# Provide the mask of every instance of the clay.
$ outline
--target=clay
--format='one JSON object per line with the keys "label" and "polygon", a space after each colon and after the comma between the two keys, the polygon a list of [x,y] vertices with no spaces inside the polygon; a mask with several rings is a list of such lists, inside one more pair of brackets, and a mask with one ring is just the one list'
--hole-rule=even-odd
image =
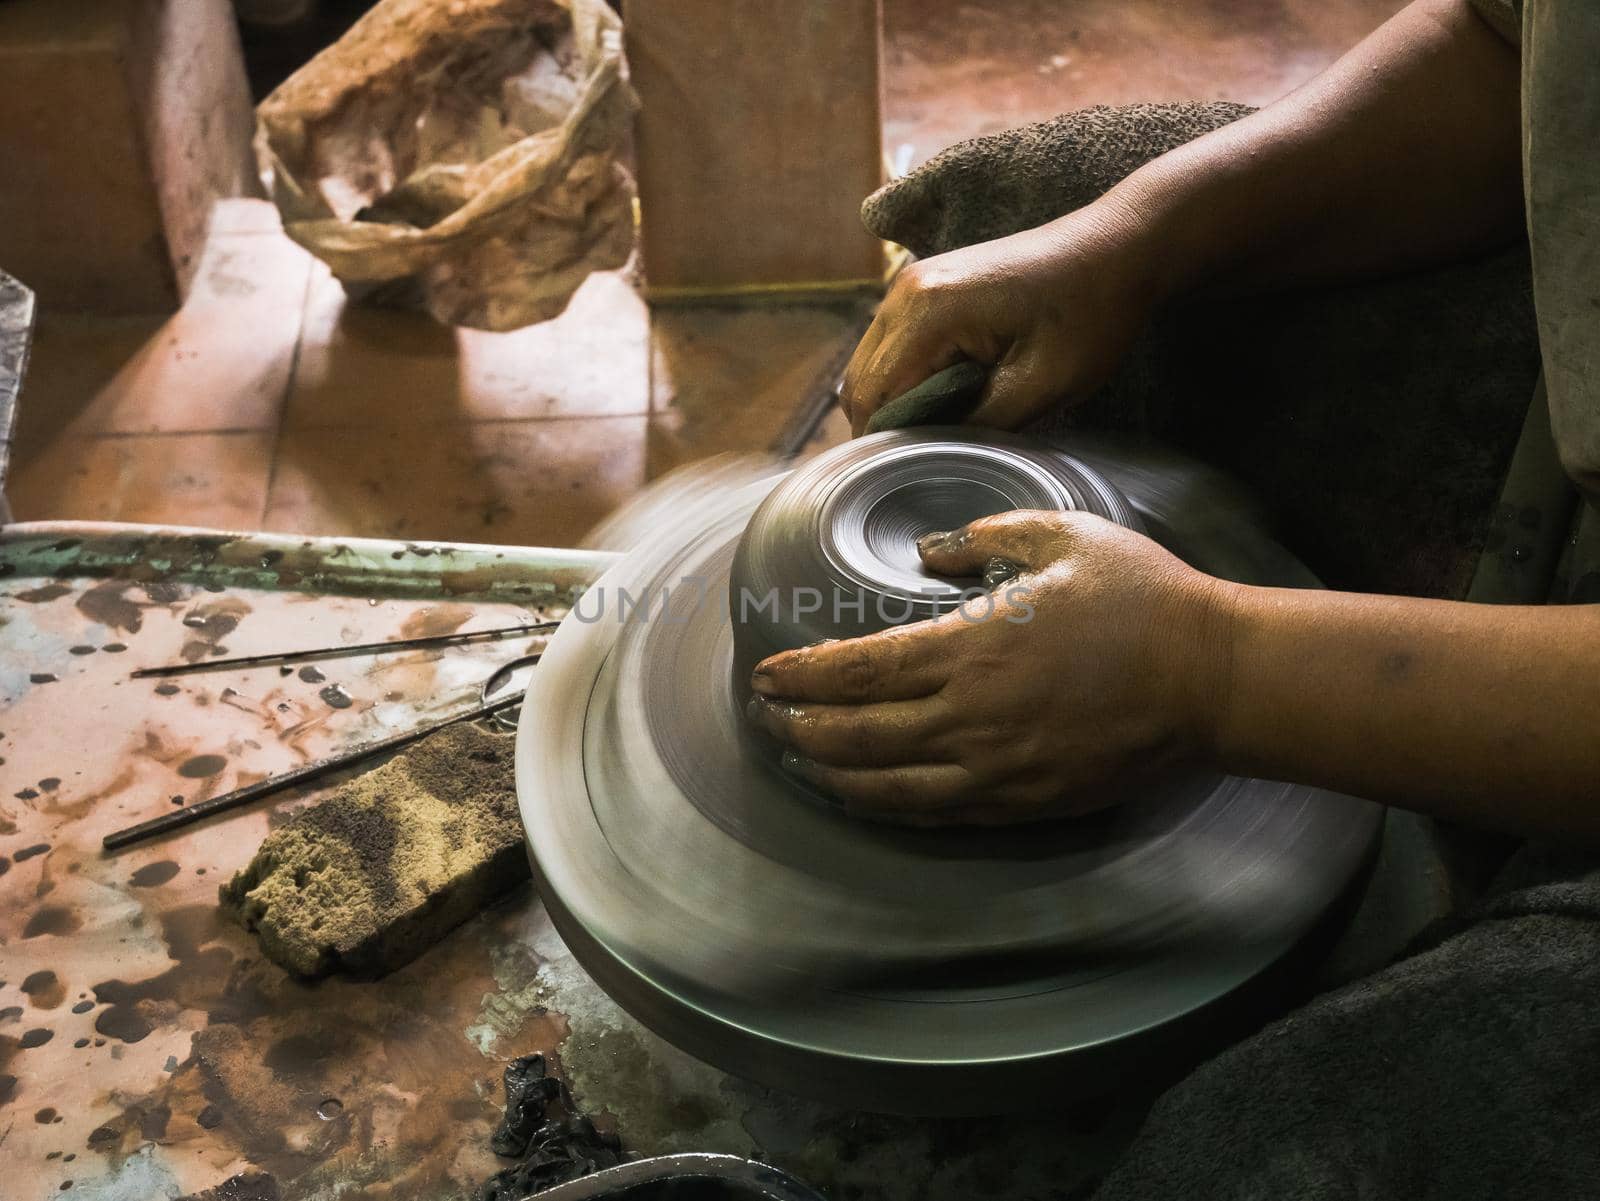
{"label": "clay", "polygon": [[621,1144],[614,1134],[599,1132],[589,1118],[579,1113],[563,1081],[549,1075],[544,1057],[535,1053],[512,1061],[505,1069],[506,1112],[490,1143],[497,1156],[519,1157],[519,1162],[488,1179],[480,1193],[480,1201],[514,1201],[623,1162]]}
{"label": "clay", "polygon": [[337,684],[330,684],[320,690],[319,695],[324,702],[332,708],[337,709],[349,708],[353,703],[353,699],[343,687]]}
{"label": "clay", "polygon": [[543,1125],[548,1104],[562,1096],[561,1080],[548,1075],[543,1056],[535,1054],[522,1057],[507,1065],[503,1075],[506,1107],[502,1120],[491,1139],[491,1147],[497,1155],[515,1158],[523,1154],[537,1129]]}
{"label": "clay", "polygon": [[228,1178],[216,1186],[180,1199],[180,1201],[279,1201],[281,1194],[276,1178],[269,1174],[258,1172],[247,1172]]}
{"label": "clay", "polygon": [[417,957],[451,929],[527,878],[528,870],[514,789],[511,739],[463,723],[438,732],[374,770],[345,784],[268,836],[250,864],[219,890],[223,910],[259,937],[264,954],[297,976],[310,978],[337,972],[366,977],[383,975]]}

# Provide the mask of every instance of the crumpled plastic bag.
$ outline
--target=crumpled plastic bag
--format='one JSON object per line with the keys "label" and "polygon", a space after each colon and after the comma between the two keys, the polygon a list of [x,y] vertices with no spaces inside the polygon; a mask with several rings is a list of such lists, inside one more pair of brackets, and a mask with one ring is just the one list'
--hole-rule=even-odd
{"label": "crumpled plastic bag", "polygon": [[634,249],[633,180],[620,160],[635,103],[624,73],[620,18],[601,0],[382,0],[344,36],[275,90],[258,108],[255,144],[260,169],[289,236],[327,264],[353,297],[423,309],[440,321],[496,331],[516,328],[557,316],[590,272],[622,266]]}

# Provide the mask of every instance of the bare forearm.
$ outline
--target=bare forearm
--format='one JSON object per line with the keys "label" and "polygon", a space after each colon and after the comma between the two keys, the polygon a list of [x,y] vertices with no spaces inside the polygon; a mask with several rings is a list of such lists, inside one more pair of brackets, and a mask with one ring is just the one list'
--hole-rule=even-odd
{"label": "bare forearm", "polygon": [[1489,826],[1525,832],[1565,833],[1600,841],[1600,610],[1588,607],[1516,607],[1229,586],[1233,652],[1215,745],[1227,770],[1315,784]]}
{"label": "bare forearm", "polygon": [[1516,53],[1462,0],[1417,0],[1312,82],[1269,107],[1153,161],[1097,202],[1108,222],[1147,231],[1154,287],[1161,296],[1198,291],[1249,291],[1373,276],[1480,253],[1511,241],[1521,230],[1518,63]]}

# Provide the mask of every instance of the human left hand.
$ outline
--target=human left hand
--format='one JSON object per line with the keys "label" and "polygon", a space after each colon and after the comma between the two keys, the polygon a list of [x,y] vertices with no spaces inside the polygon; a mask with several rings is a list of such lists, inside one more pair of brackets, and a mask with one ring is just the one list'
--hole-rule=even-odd
{"label": "human left hand", "polygon": [[1106,784],[1127,772],[1206,753],[1228,692],[1231,630],[1230,586],[1194,570],[1144,536],[1089,514],[1016,511],[977,521],[949,534],[931,535],[918,545],[928,569],[945,577],[977,577],[996,558],[1015,564],[1021,573],[994,592],[938,619],[776,655],[756,665],[750,720],[786,745],[785,766],[859,815],[906,824],[1001,823],[1088,812],[1111,802]]}

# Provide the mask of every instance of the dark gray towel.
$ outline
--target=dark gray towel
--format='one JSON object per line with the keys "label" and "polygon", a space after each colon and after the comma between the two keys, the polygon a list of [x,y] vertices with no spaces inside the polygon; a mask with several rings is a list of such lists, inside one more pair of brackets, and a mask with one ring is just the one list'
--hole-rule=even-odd
{"label": "dark gray towel", "polygon": [[1093,106],[1042,122],[961,142],[941,152],[920,168],[880,189],[863,203],[862,219],[872,234],[905,246],[921,258],[1032,228],[1092,202],[1143,163],[1255,110],[1246,105],[1219,102]]}
{"label": "dark gray towel", "polygon": [[1096,1201],[1175,1201],[1362,1198],[1366,1201],[1589,1201],[1600,1196],[1600,871],[1594,860],[1528,850],[1514,858],[1488,896],[1465,915],[1446,920],[1425,934],[1412,953],[1387,969],[1316,1000],[1204,1065],[1158,1100],[1139,1135],[1094,1197]]}
{"label": "dark gray towel", "polygon": [[[1109,384],[1074,413],[1056,413],[1040,425],[1045,434],[1075,425],[1157,437],[1221,466],[1251,485],[1280,522],[1282,538],[1332,587],[1452,598],[1465,596],[1537,376],[1539,361],[1525,248],[1477,262],[1364,286],[1191,306],[1163,314]],[[862,213],[869,230],[927,256],[1036,226],[1091,201],[1150,159],[1250,112],[1245,106],[1216,102],[1093,108],[955,145],[866,200]]]}

